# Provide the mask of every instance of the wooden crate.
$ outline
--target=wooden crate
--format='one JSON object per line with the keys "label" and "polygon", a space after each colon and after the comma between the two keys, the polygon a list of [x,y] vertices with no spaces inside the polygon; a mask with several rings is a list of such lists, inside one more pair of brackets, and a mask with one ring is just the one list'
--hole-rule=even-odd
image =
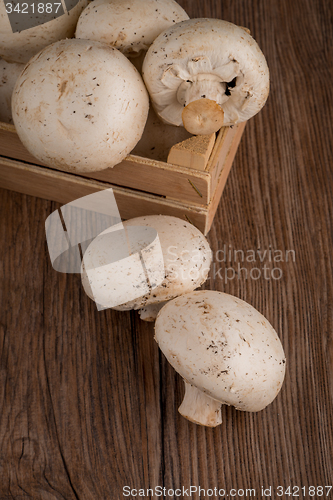
{"label": "wooden crate", "polygon": [[112,188],[123,220],[138,216],[154,214],[172,215],[190,221],[206,235],[209,231],[239,143],[244,129],[245,123],[231,127],[223,127],[218,133],[210,155],[204,170],[171,164],[166,161],[159,161],[132,154],[113,168],[83,175],[68,173],[45,167],[28,152],[21,142],[13,125],[0,123],[0,187],[65,204],[78,198],[106,188]]}

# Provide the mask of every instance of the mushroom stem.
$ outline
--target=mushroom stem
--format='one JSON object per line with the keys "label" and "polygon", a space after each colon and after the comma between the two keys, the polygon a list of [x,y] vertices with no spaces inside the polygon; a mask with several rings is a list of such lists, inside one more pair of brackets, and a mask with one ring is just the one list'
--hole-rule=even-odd
{"label": "mushroom stem", "polygon": [[225,93],[226,84],[221,82],[219,78],[212,75],[199,75],[194,82],[183,82],[178,89],[177,96],[179,102],[185,106],[182,114],[182,118],[185,129],[192,134],[197,135],[210,134],[216,132],[222,127],[224,119],[224,113],[221,105],[228,99]]}
{"label": "mushroom stem", "polygon": [[209,99],[203,98],[189,103],[184,109],[182,113],[182,118],[185,129],[190,133],[196,135],[208,135],[217,132],[222,127],[224,118],[224,113],[221,107],[214,101]]}
{"label": "mushroom stem", "polygon": [[184,380],[185,386],[185,393],[183,401],[178,410],[180,414],[192,422],[203,426],[214,427],[222,423],[221,408],[221,402],[215,400],[191,384]]}

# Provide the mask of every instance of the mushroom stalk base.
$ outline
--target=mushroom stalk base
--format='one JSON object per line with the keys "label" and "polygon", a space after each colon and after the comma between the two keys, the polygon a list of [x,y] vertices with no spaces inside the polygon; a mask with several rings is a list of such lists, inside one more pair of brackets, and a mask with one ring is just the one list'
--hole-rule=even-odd
{"label": "mushroom stalk base", "polygon": [[185,386],[185,395],[183,401],[178,410],[180,414],[192,422],[203,426],[214,427],[222,423],[221,408],[221,403],[215,400],[184,380]]}

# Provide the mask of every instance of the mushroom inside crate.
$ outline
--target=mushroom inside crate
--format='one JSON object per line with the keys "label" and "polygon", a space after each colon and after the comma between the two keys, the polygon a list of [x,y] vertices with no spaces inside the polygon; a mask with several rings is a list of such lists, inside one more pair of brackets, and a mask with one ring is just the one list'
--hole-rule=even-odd
{"label": "mushroom inside crate", "polygon": [[60,41],[48,46],[31,59],[16,82],[12,99],[12,110],[14,123],[19,137],[29,152],[45,165],[62,170],[79,173],[102,170],[120,163],[130,152],[141,138],[148,113],[149,104],[148,95],[140,74],[124,55],[116,49],[105,44],[88,40],[71,39]]}
{"label": "mushroom inside crate", "polygon": [[155,340],[171,365],[183,377],[185,384],[185,395],[179,410],[181,414],[192,422],[206,426],[215,427],[221,423],[221,405],[231,405],[240,410],[254,412],[262,410],[275,399],[281,388],[285,374],[285,354],[279,337],[265,317],[249,304],[233,296],[218,291],[195,291],[176,298],[169,302],[160,310],[155,323]]}
{"label": "mushroom inside crate", "polygon": [[143,63],[142,73],[156,112],[165,123],[184,127],[192,134],[210,134],[220,129],[222,125],[229,126],[245,121],[260,111],[266,101],[269,91],[269,71],[265,58],[258,45],[246,29],[220,19],[192,19],[183,21],[169,28],[158,36],[148,50]]}
{"label": "mushroom inside crate", "polygon": [[[65,12],[63,8],[63,4],[57,3],[42,4],[52,6],[53,11],[51,13],[45,10],[44,13],[39,12],[37,17],[33,7],[35,3],[24,3],[12,2],[0,2],[0,56],[8,62],[27,63],[30,58],[47,46],[62,39],[70,38],[74,35],[78,19],[82,11],[88,5],[88,0],[78,0],[74,7]],[[22,10],[16,18],[12,18],[13,22],[20,18],[22,23],[20,29],[14,30],[10,21],[11,12],[8,15],[6,10],[12,8],[14,16],[16,12],[15,7],[19,9],[21,5]],[[34,25],[38,21],[45,20],[42,24]]]}
{"label": "mushroom inside crate", "polygon": [[11,107],[11,102],[13,90],[16,82],[19,76],[24,68],[24,64],[18,63],[7,63],[4,59],[0,59],[0,122],[13,123]]}
{"label": "mushroom inside crate", "polygon": [[118,49],[140,70],[145,53],[156,37],[163,31],[172,25],[181,21],[189,19],[188,15],[180,5],[174,0],[95,0],[86,7],[79,18],[76,30],[76,38],[90,39],[106,43]]}

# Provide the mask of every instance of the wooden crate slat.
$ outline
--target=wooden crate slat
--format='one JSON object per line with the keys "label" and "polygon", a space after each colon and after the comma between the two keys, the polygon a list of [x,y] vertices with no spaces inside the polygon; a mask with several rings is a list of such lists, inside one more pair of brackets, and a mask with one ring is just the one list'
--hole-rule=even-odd
{"label": "wooden crate slat", "polygon": [[[216,159],[220,173],[212,199],[208,207],[208,214],[205,227],[204,234],[207,234],[211,226],[224,188],[234,160],[238,147],[239,143],[245,127],[246,122],[238,125],[235,133],[234,138],[231,144],[228,152],[224,161],[223,160],[224,156],[220,156],[220,157]],[[212,160],[214,161],[214,157]]]}
{"label": "wooden crate slat", "polygon": [[207,208],[178,202],[153,195],[137,192],[133,190],[112,185],[108,183],[83,178],[79,176],[16,161],[8,159],[0,158],[0,187],[17,191],[21,193],[59,202],[63,204],[104,189],[112,188],[115,196],[121,217],[125,219],[149,214],[162,214],[175,216],[191,222],[203,232],[205,231],[207,215]]}
{"label": "wooden crate slat", "polygon": [[[218,135],[211,156],[207,165],[206,171],[210,174],[211,192],[210,202],[213,195],[214,197],[215,189],[214,188],[220,176],[222,170],[225,166],[225,163],[233,160],[246,125],[246,121],[230,128],[223,128]],[[234,155],[230,154],[231,148],[234,152]]]}
{"label": "wooden crate slat", "polygon": [[205,172],[136,156],[130,155],[120,164],[112,169],[82,175],[64,172],[41,165],[24,147],[19,139],[14,126],[0,123],[0,187],[59,202],[64,204],[102,189],[112,188],[114,192],[122,218],[126,219],[141,215],[158,214],[173,215],[190,221],[205,234],[209,231],[239,143],[246,123],[229,128],[222,128],[218,135]]}
{"label": "wooden crate slat", "polygon": [[[80,173],[80,175],[91,179],[100,180],[114,184],[131,188],[150,193],[167,196],[168,198],[203,205],[207,205],[211,196],[211,188],[210,177],[207,172],[199,171],[184,167],[169,164],[132,155],[128,155],[122,162],[114,167],[97,172],[92,172],[85,174]],[[13,125],[9,125],[0,123],[0,156],[6,157],[42,166],[45,166],[28,152],[20,140]]]}
{"label": "wooden crate slat", "polygon": [[174,165],[173,164],[171,169],[169,164],[141,158],[133,155],[130,155],[118,165],[112,168],[101,171],[88,174],[79,174],[87,177],[151,193],[165,196],[170,199],[178,200],[203,205],[207,205],[211,197],[210,190],[211,189],[210,176],[205,172],[194,171],[191,169]]}
{"label": "wooden crate slat", "polygon": [[[190,203],[196,203],[200,205],[208,205],[214,193],[217,180],[223,167],[223,158],[226,156],[236,136],[243,131],[245,124],[240,124],[232,128],[226,127],[221,129],[217,137],[206,171],[174,165],[159,161],[151,160],[130,154],[118,165],[112,168],[101,171],[84,174],[80,173],[80,176],[103,181],[116,185],[127,187],[154,194],[163,195],[168,198]],[[6,157],[42,166],[45,166],[28,152],[21,142],[13,125],[0,123],[0,156]],[[217,158],[222,159],[218,163]]]}

